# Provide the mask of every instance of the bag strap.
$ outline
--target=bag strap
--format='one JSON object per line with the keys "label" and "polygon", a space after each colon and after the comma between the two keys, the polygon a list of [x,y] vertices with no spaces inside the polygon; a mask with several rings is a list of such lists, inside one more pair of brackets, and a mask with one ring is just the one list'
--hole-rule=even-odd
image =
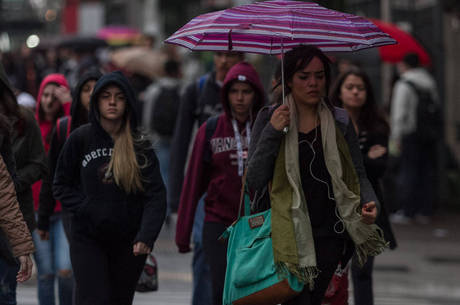
{"label": "bag strap", "polygon": [[58,118],[56,124],[56,132],[58,141],[61,141],[61,127],[60,129],[61,118]]}
{"label": "bag strap", "polygon": [[414,91],[417,96],[418,99],[420,99],[423,94],[430,94],[431,98],[432,96],[432,94],[428,88],[424,88],[418,85],[414,82],[406,79],[406,80],[402,81],[405,83]]}
{"label": "bag strap", "polygon": [[206,122],[205,133],[205,137],[206,149],[204,153],[204,161],[207,162],[211,162],[212,156],[212,152],[210,146],[210,141],[216,129],[219,117],[219,115],[209,117]]}
{"label": "bag strap", "polygon": [[57,120],[56,125],[57,139],[61,142],[65,142],[65,141],[69,136],[70,132],[71,118],[67,116],[56,119]]}
{"label": "bag strap", "polygon": [[245,200],[247,195],[249,198],[249,195],[247,191],[246,180],[247,173],[247,169],[245,169],[242,179],[242,184],[240,196],[240,202],[238,212],[238,217],[236,221],[238,221],[241,217],[241,212],[244,205],[244,212],[243,216],[247,216],[251,214],[250,209],[250,200]]}

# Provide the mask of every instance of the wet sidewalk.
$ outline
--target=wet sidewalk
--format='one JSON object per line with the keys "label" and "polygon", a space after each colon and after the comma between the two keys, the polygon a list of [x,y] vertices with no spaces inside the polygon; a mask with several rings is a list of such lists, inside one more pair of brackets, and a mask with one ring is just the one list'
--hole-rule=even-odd
{"label": "wet sidewalk", "polygon": [[398,242],[398,248],[393,251],[389,250],[375,259],[374,284],[374,293],[376,297],[376,305],[383,304],[409,304],[456,305],[460,304],[460,214],[443,212],[433,218],[431,223],[424,225],[418,224],[392,225]]}
{"label": "wet sidewalk", "polygon": [[[388,250],[375,259],[374,283],[375,305],[460,305],[460,213],[451,213],[443,212],[436,216],[430,224],[426,225],[413,224],[407,225],[393,225],[398,242],[398,248],[393,251]],[[179,254],[174,243],[174,224],[164,227],[154,250],[159,266],[159,291],[146,293],[136,293],[134,305],[191,305],[191,289],[192,285],[191,266],[191,254]],[[36,296],[36,281],[32,280],[18,287],[18,305],[27,305],[38,304]]]}

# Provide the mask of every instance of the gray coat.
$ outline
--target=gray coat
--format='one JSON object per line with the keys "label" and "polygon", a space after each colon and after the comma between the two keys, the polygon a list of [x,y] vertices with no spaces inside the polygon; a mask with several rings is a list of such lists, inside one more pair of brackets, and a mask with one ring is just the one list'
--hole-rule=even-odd
{"label": "gray coat", "polygon": [[[256,191],[262,191],[272,179],[276,160],[284,133],[275,129],[269,122],[273,112],[276,108],[272,106],[266,106],[259,113],[253,127],[249,151],[247,175],[247,183],[250,189]],[[357,136],[352,123],[344,109],[339,108],[335,108],[334,113],[337,125],[343,133],[348,144],[353,163],[355,167],[360,183],[361,197],[361,205],[370,201],[375,201],[379,212],[380,205],[371,184],[368,179],[364,166]],[[267,207],[265,202],[264,207],[258,206],[254,208],[257,210],[261,210]]]}

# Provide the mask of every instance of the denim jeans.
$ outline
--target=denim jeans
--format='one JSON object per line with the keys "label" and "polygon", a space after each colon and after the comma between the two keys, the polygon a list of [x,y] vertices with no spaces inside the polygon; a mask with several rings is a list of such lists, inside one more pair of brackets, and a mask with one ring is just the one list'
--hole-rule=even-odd
{"label": "denim jeans", "polygon": [[192,305],[212,305],[212,288],[210,268],[206,260],[203,248],[202,237],[203,228],[205,212],[204,209],[204,195],[200,200],[195,215],[192,236],[193,244],[194,242],[192,268],[193,274],[193,286]]}
{"label": "denim jeans", "polygon": [[71,271],[71,267],[69,245],[65,234],[61,215],[52,215],[50,223],[49,240],[41,240],[36,230],[32,233],[36,250],[34,257],[37,265],[38,291],[39,305],[55,305],[55,292],[54,288],[56,279],[58,285],[59,305],[71,305],[73,297],[74,281],[72,273],[65,275],[61,275],[59,271]]}
{"label": "denim jeans", "polygon": [[16,289],[17,285],[16,276],[19,269],[19,265],[11,265],[7,264],[3,258],[0,258],[0,305],[16,305]]}
{"label": "denim jeans", "polygon": [[[160,168],[160,172],[165,186],[168,186],[169,171],[170,153],[171,139],[161,138],[159,140],[155,142],[154,147],[155,152],[157,157],[159,161]],[[167,215],[169,215],[171,210],[169,203],[168,202],[167,209]]]}

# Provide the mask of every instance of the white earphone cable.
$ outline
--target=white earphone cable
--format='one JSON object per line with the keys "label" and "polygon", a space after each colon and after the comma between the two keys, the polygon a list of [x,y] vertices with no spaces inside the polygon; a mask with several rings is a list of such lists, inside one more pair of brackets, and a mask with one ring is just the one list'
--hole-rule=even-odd
{"label": "white earphone cable", "polygon": [[[309,171],[313,179],[317,181],[318,182],[325,184],[327,188],[328,199],[331,200],[335,200],[333,193],[331,195],[331,188],[327,182],[319,178],[314,175],[312,169],[312,165],[316,157],[316,153],[314,149],[313,144],[317,141],[318,131],[318,125],[315,129],[315,136],[311,143],[307,140],[303,140],[299,142],[299,144],[306,143],[307,143],[313,153],[313,156],[309,164]],[[340,215],[338,210],[337,203],[335,205],[335,214],[339,220],[334,224],[334,231],[338,234],[342,234],[345,230],[345,224],[342,217]],[[341,229],[337,229],[339,225],[343,225]]]}

